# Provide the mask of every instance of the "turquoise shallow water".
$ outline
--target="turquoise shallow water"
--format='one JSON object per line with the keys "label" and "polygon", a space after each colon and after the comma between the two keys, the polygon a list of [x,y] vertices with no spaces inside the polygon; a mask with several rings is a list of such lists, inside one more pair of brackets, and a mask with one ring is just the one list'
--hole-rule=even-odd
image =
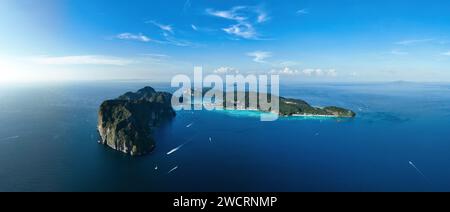
{"label": "turquoise shallow water", "polygon": [[[239,110],[214,110],[213,112],[227,115],[231,117],[244,118],[250,118],[248,117],[256,118],[260,118],[264,114],[268,115],[269,114],[258,111],[240,110]],[[335,120],[339,119],[346,120],[346,118],[327,117],[323,116],[299,116],[285,117],[281,116],[277,118],[280,120]]]}
{"label": "turquoise shallow water", "polygon": [[250,117],[259,118],[264,113],[256,111],[237,110],[216,110],[212,112],[224,114],[226,114],[226,115],[239,118],[239,117],[244,118]]}
{"label": "turquoise shallow water", "polygon": [[[178,113],[176,119],[157,132],[157,146],[154,153],[144,157],[132,158],[99,145],[96,129],[98,107],[104,99],[114,98],[127,91],[136,90],[148,84],[160,90],[172,91],[166,84],[124,83],[85,83],[42,85],[0,86],[0,191],[7,191],[450,191],[450,144],[449,140],[450,106],[450,85],[442,84],[389,83],[383,84],[323,84],[283,85],[280,92],[283,96],[301,98],[317,106],[333,105],[350,108],[359,113],[355,119],[314,118],[308,117],[282,118],[275,122],[260,122],[258,112],[211,112],[203,111]],[[410,160],[426,177],[422,177],[410,164]],[[179,146],[177,151],[167,154]]]}

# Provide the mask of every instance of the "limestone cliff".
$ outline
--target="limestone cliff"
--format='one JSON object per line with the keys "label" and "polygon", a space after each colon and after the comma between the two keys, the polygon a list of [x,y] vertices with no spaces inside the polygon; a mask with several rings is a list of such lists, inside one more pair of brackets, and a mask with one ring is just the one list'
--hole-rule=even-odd
{"label": "limestone cliff", "polygon": [[125,94],[114,100],[109,100],[102,103],[100,107],[98,119],[98,130],[101,138],[100,143],[108,146],[116,150],[135,156],[147,154],[152,151],[155,146],[155,140],[153,136],[154,131],[163,124],[171,119],[175,116],[175,112],[171,106],[171,93],[157,92],[152,87],[146,87],[135,93],[130,92]]}

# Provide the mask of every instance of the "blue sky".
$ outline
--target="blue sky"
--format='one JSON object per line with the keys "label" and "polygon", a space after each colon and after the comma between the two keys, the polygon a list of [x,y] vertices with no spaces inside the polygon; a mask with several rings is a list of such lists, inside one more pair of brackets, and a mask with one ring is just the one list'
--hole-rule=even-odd
{"label": "blue sky", "polygon": [[165,81],[178,73],[192,73],[194,66],[203,66],[206,73],[266,73],[281,74],[281,78],[297,81],[392,81],[399,80],[422,81],[450,81],[450,2],[442,0],[417,1],[397,0],[360,1],[354,0],[238,1],[175,0],[171,1],[145,0],[42,0],[38,1],[16,0],[0,0],[0,81],[142,79]]}

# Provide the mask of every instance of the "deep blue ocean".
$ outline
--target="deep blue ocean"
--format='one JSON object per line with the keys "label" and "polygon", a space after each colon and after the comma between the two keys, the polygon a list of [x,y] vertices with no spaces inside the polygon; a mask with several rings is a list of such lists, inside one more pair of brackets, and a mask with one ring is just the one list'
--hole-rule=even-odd
{"label": "deep blue ocean", "polygon": [[[154,152],[146,156],[133,158],[109,149],[97,143],[98,136],[96,129],[98,108],[102,101],[114,98],[128,91],[135,91],[145,86],[152,86],[158,90],[172,91],[168,84],[136,82],[93,82],[87,83],[11,85],[0,85],[0,191],[239,191],[450,191],[450,84],[390,83],[355,84],[286,84],[281,87],[281,96],[300,98],[316,106],[336,105],[354,110],[359,115],[354,119],[286,118],[273,122],[260,122],[259,117],[253,113],[201,112],[179,112],[174,121],[156,133],[157,146]],[[166,154],[177,147],[181,147],[171,154]]]}

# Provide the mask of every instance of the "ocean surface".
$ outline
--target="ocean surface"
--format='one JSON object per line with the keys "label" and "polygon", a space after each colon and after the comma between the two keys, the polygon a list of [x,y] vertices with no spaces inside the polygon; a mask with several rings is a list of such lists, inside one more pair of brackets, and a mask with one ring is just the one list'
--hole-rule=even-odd
{"label": "ocean surface", "polygon": [[258,114],[242,112],[180,112],[172,123],[166,125],[156,133],[157,147],[153,153],[142,157],[130,157],[100,145],[96,129],[98,108],[102,101],[114,98],[128,91],[134,91],[148,85],[160,90],[173,91],[168,84],[136,82],[95,82],[89,83],[11,85],[0,85],[0,191],[276,191],[450,191],[450,84],[390,83],[355,84],[286,84],[281,87],[281,96],[301,98],[316,106],[335,105],[352,109],[359,115],[353,119],[313,118],[284,118],[274,122],[260,122]]}

